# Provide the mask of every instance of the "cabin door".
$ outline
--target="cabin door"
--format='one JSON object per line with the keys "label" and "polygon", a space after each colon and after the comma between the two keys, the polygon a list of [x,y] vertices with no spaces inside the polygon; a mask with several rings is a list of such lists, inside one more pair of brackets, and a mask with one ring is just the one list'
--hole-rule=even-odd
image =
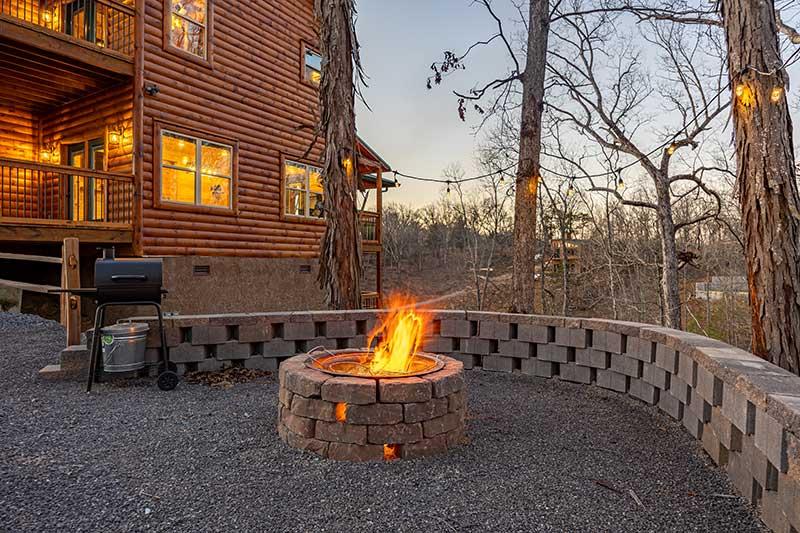
{"label": "cabin door", "polygon": [[[68,193],[69,218],[74,221],[101,221],[105,219],[106,195],[106,188],[103,181],[92,177],[76,175],[72,175],[69,180]],[[86,142],[71,144],[66,147],[68,166],[93,170],[105,170],[105,151],[102,138]]]}

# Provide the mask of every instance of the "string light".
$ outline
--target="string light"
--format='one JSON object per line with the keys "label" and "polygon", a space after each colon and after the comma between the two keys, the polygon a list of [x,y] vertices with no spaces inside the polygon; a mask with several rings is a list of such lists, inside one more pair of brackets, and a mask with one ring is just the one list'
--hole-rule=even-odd
{"label": "string light", "polygon": [[616,188],[619,192],[623,191],[625,187],[625,185],[622,174],[622,168],[618,168],[620,169],[617,169]]}
{"label": "string light", "polygon": [[784,90],[783,87],[777,86],[772,89],[770,96],[770,99],[773,104],[776,104],[780,102],[782,98]]}
{"label": "string light", "polygon": [[449,198],[451,192],[450,183],[452,182],[448,181],[447,180],[447,185],[446,194]]}
{"label": "string light", "polygon": [[667,148],[667,152],[669,155],[673,155],[677,148],[677,146],[673,143]]}
{"label": "string light", "polygon": [[575,192],[574,182],[574,178],[570,178],[570,179],[567,191],[567,196],[570,197],[574,196]]}

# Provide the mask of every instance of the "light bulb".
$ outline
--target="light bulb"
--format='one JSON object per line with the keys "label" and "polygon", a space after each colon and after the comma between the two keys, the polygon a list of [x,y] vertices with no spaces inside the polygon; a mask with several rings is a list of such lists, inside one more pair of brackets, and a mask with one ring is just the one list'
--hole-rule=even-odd
{"label": "light bulb", "polygon": [[671,144],[667,149],[667,153],[670,155],[674,154],[677,148],[675,144]]}
{"label": "light bulb", "polygon": [[620,191],[624,190],[625,186],[625,184],[622,177],[621,176],[618,180],[617,185],[617,190]]}
{"label": "light bulb", "polygon": [[779,86],[777,86],[772,89],[770,96],[770,99],[772,103],[776,104],[780,102],[782,98],[784,89]]}

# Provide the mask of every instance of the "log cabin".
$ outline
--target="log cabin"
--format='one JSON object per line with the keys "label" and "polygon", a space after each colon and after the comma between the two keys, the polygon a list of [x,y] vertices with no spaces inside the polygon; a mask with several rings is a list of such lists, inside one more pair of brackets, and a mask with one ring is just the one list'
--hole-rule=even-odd
{"label": "log cabin", "polygon": [[[0,254],[57,254],[65,237],[80,239],[81,284],[91,286],[92,266],[98,247],[114,246],[118,256],[164,258],[166,310],[182,313],[289,310],[324,306],[316,279],[318,246],[325,224],[322,208],[321,143],[315,139],[321,59],[315,48],[316,37],[313,0],[0,0]],[[376,307],[381,291],[381,194],[396,184],[384,175],[391,167],[370,147],[359,138],[358,161],[365,276],[363,304]],[[36,276],[35,271],[2,263],[2,278]]]}

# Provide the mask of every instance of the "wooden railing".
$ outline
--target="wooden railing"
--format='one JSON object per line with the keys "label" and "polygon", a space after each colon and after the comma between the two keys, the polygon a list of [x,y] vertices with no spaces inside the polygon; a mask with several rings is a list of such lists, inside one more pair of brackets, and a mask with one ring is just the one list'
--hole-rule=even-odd
{"label": "wooden railing", "polygon": [[361,297],[361,305],[362,309],[378,309],[380,304],[380,295],[376,292],[362,292]]}
{"label": "wooden railing", "polygon": [[0,15],[4,15],[91,43],[100,48],[104,48],[131,57],[133,53],[135,10],[132,6],[112,0],[74,0],[69,2],[61,0],[0,0]]}
{"label": "wooden railing", "polygon": [[361,211],[359,214],[360,228],[362,241],[375,243],[379,242],[378,237],[378,226],[379,216],[377,213],[366,211]]}
{"label": "wooden railing", "polygon": [[53,221],[88,226],[131,226],[133,215],[134,186],[132,176],[57,165],[50,165],[0,158],[0,221]]}

